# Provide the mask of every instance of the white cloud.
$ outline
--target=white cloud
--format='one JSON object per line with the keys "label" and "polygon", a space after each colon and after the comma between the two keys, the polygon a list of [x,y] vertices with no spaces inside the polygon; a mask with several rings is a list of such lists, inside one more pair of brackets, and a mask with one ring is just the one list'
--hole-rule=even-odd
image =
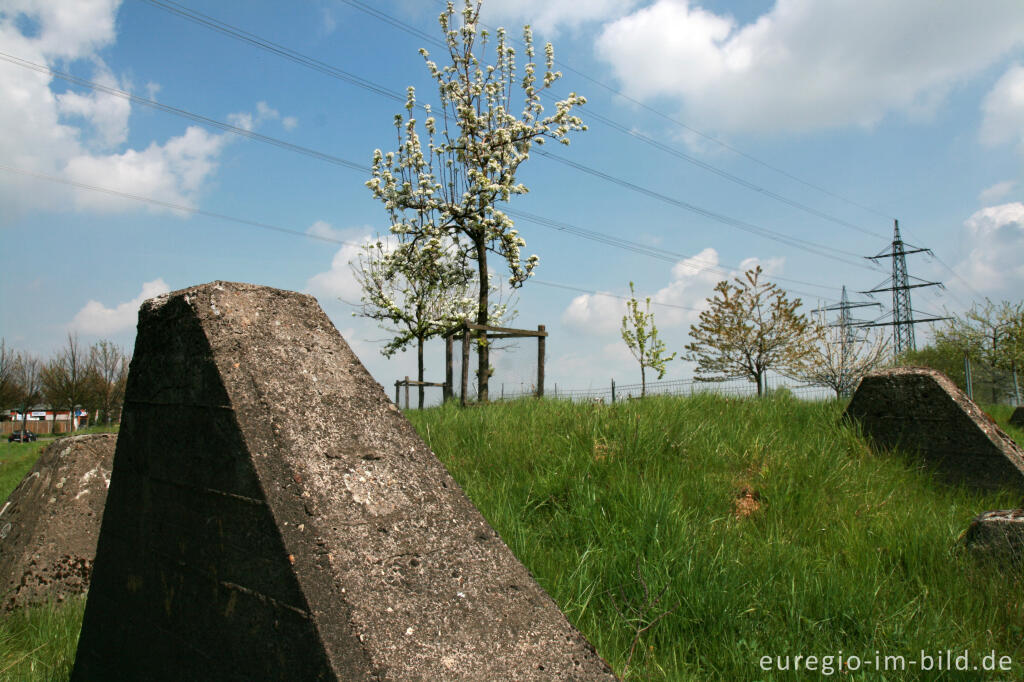
{"label": "white cloud", "polygon": [[[1024,290],[1024,203],[1015,202],[983,208],[972,215],[964,222],[966,243],[970,245],[966,257],[954,268],[974,289],[995,297],[1004,296],[1017,299]],[[955,280],[949,284],[955,287],[962,286]]]}
{"label": "white cloud", "polygon": [[284,116],[281,121],[283,126],[285,130],[290,131],[294,129],[298,126],[298,119],[293,116]]}
{"label": "white cloud", "polygon": [[626,302],[621,299],[606,292],[597,294],[585,294],[574,298],[561,316],[562,322],[579,330],[592,334],[609,334],[620,328],[622,316],[626,313]]}
{"label": "white cloud", "polygon": [[[726,277],[719,266],[718,253],[714,248],[706,248],[695,256],[680,261],[672,267],[670,283],[652,294],[637,291],[637,297],[641,302],[650,295],[652,303],[651,311],[655,314],[658,328],[684,327],[695,322],[706,298],[711,295],[715,284]],[[563,323],[590,334],[599,335],[608,335],[621,329],[621,320],[626,311],[626,301],[608,294],[577,295],[563,312],[561,319]]]}
{"label": "white cloud", "polygon": [[110,308],[95,300],[89,300],[75,316],[69,325],[72,330],[99,336],[105,336],[129,329],[136,325],[138,309],[145,300],[166,293],[170,290],[164,280],[158,279],[144,283],[138,296],[133,299]]}
{"label": "white cloud", "polygon": [[[97,92],[55,91],[52,77],[11,65],[0,70],[0,131],[0,159],[19,169],[170,202],[194,205],[217,167],[218,159],[229,137],[192,126],[162,142],[153,141],[143,148],[123,148],[128,137],[131,106],[127,100]],[[0,14],[0,45],[27,60],[68,70],[69,63],[82,62],[92,67],[88,78],[117,89],[130,90],[130,85],[109,70],[97,53],[110,45],[115,41],[115,22],[120,0],[49,0],[45,2],[9,0]],[[18,215],[31,210],[58,210],[70,208],[110,211],[139,211],[139,204],[85,189],[44,184],[5,172],[0,175],[0,205],[5,206],[0,222],[13,221]],[[264,120],[280,119],[280,114],[264,102],[258,102],[255,115],[243,112],[229,117],[241,127],[252,129]],[[151,82],[146,87],[152,97],[160,87]]]}
{"label": "white cloud", "polygon": [[[126,140],[128,133],[128,121],[131,105],[127,99],[111,96],[100,92],[92,91],[85,94],[69,91],[56,96],[59,112],[66,117],[76,116],[85,120],[92,128],[94,134],[92,138],[98,147],[103,149],[114,148]],[[104,66],[93,76],[93,80],[105,86],[117,89],[127,89],[126,85],[118,82],[111,72]]]}
{"label": "white cloud", "polygon": [[1017,183],[1009,180],[997,183],[979,193],[979,202],[983,204],[990,204],[1003,198],[1013,190]]}
{"label": "white cloud", "polygon": [[483,20],[490,24],[505,25],[511,34],[517,36],[522,25],[530,24],[533,29],[542,33],[553,34],[563,27],[574,29],[587,22],[604,21],[620,16],[637,4],[637,0],[587,0],[583,2],[579,0],[489,0],[484,6]]}
{"label": "white cloud", "polygon": [[373,230],[368,226],[340,230],[332,227],[327,221],[317,220],[305,232],[311,235],[336,240],[343,240],[351,242],[343,246],[334,254],[330,268],[326,271],[315,274],[307,280],[305,290],[318,298],[324,297],[341,300],[351,304],[358,304],[361,297],[361,287],[353,274],[349,263],[356,260],[362,251],[362,245],[375,241],[378,237],[373,235]]}
{"label": "white cloud", "polygon": [[820,2],[816,0],[779,0],[753,23],[741,25],[729,15],[719,15],[683,0],[660,0],[606,25],[596,44],[597,55],[609,63],[626,93],[639,98],[666,96],[681,99],[688,119],[722,130],[765,131],[799,131],[853,125],[871,126],[891,111],[915,115],[931,112],[952,88],[1024,43],[1024,3],[1014,0],[984,3],[936,3],[931,0]]}
{"label": "white cloud", "polygon": [[982,104],[982,110],[984,115],[980,135],[983,144],[994,145],[1010,141],[1016,143],[1024,150],[1024,66],[1017,64],[1007,70],[986,96]]}
{"label": "white cloud", "polygon": [[[214,135],[197,126],[190,126],[182,136],[172,138],[163,145],[152,143],[143,151],[130,149],[122,153],[99,156],[81,154],[67,160],[64,173],[69,180],[89,184],[96,184],[121,192],[156,198],[173,203],[192,205],[206,181],[216,168],[216,160],[226,140],[223,136]],[[114,196],[76,188],[74,196],[76,207],[93,210],[120,211],[135,208],[134,204]]]}

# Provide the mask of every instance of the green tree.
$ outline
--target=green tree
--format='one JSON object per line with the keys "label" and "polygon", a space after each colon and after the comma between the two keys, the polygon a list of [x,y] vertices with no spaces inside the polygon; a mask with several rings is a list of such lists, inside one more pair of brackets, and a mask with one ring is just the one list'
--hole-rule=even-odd
{"label": "green tree", "polygon": [[675,358],[676,353],[664,357],[665,345],[658,337],[658,331],[654,324],[654,315],[650,311],[650,297],[645,298],[645,307],[642,311],[635,296],[634,282],[629,283],[631,296],[627,303],[627,314],[622,318],[621,333],[622,337],[630,351],[640,364],[642,385],[641,396],[646,396],[646,371],[648,367],[658,372],[658,380],[662,379],[666,371],[666,363]]}
{"label": "green tree", "polygon": [[683,358],[697,363],[695,378],[699,381],[723,381],[734,378],[745,378],[757,384],[758,397],[764,393],[764,376],[769,369],[787,371],[803,362],[810,352],[811,324],[804,315],[797,312],[802,302],[799,298],[789,301],[785,291],[770,283],[761,280],[762,268],[758,266],[735,280],[735,285],[723,280],[715,286],[716,295],[708,299],[710,307],[701,313],[698,322],[690,328],[691,343],[685,346],[686,352]]}
{"label": "green tree", "polygon": [[992,403],[998,403],[1003,396],[1011,391],[1019,394],[1019,387],[1015,387],[1017,370],[1021,363],[1022,346],[1020,329],[1024,324],[1024,302],[1001,301],[998,305],[986,298],[983,304],[976,303],[964,314],[955,316],[944,326],[935,331],[935,341],[957,347],[970,356],[972,363],[972,371],[976,367],[982,370],[983,380],[989,389]]}
{"label": "green tree", "polygon": [[[554,69],[554,51],[550,43],[545,45],[545,65],[539,83],[531,30],[524,26],[526,63],[518,79],[515,52],[502,28],[496,30],[494,64],[484,64],[477,55],[485,52],[489,35],[479,27],[480,1],[465,0],[460,21],[451,1],[439,18],[447,49],[448,64],[439,67],[424,49],[419,50],[439,90],[441,121],[437,121],[428,105],[425,109],[426,146],[421,139],[414,113],[418,106],[413,88],[409,87],[405,115],[395,115],[398,152],[374,151],[372,176],[366,185],[385,206],[392,223],[391,232],[417,241],[437,237],[449,238],[458,248],[460,258],[476,263],[477,299],[476,324],[489,325],[491,280],[487,253],[502,257],[510,271],[510,285],[517,289],[528,279],[539,261],[537,255],[521,260],[520,249],[525,246],[508,215],[497,206],[528,190],[516,177],[520,165],[528,159],[531,146],[549,139],[568,144],[568,133],[586,128],[572,110],[586,101],[574,93],[554,104],[554,112],[546,115],[540,98],[562,75]],[[481,332],[478,341],[478,399],[487,401],[490,370],[486,333]]]}
{"label": "green tree", "polygon": [[[376,320],[395,337],[381,350],[385,357],[390,357],[416,341],[418,377],[419,382],[424,381],[424,345],[427,340],[444,332],[460,321],[472,316],[476,308],[469,281],[473,273],[464,263],[453,256],[451,244],[446,245],[438,235],[416,243],[405,235],[401,235],[399,244],[393,248],[381,240],[366,245],[355,261],[349,264],[362,289],[360,309],[352,314]],[[424,406],[424,386],[418,386],[419,408]],[[505,310],[492,308],[491,315],[500,318]]]}
{"label": "green tree", "polygon": [[962,390],[966,391],[966,385],[964,369],[964,353],[963,348],[944,340],[934,342],[926,346],[910,351],[905,351],[896,361],[896,366],[911,366],[926,367],[940,371],[953,381]]}

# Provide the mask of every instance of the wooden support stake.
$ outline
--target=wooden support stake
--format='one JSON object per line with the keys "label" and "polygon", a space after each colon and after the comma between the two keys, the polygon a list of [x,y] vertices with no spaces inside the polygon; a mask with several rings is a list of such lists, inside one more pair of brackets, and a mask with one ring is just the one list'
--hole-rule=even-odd
{"label": "wooden support stake", "polygon": [[400,384],[401,384],[400,380],[396,380],[395,385],[395,406],[398,407],[400,406]]}
{"label": "wooden support stake", "polygon": [[611,382],[611,402],[614,404],[616,400],[615,383],[614,379],[612,379]]}
{"label": "wooden support stake", "polygon": [[409,395],[409,377],[406,375],[404,384],[405,386],[405,409],[409,411],[409,404],[410,400]]}
{"label": "wooden support stake", "polygon": [[443,390],[443,402],[451,401],[453,389],[453,336],[448,334],[445,338],[445,384]]}
{"label": "wooden support stake", "polygon": [[538,325],[538,364],[537,397],[543,397],[544,393],[544,381],[545,371],[544,367],[545,355],[545,344],[546,340],[545,325]]}
{"label": "wooden support stake", "polygon": [[467,397],[469,378],[470,344],[470,334],[468,328],[464,328],[462,339],[462,362],[461,393],[461,405],[464,407],[467,403]]}

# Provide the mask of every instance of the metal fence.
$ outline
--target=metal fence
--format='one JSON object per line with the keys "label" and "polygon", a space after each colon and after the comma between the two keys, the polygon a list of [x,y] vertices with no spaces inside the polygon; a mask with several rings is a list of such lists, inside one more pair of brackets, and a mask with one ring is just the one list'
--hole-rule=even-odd
{"label": "metal fence", "polygon": [[[732,380],[721,382],[706,382],[690,380],[672,380],[668,381],[651,381],[646,384],[646,395],[669,395],[686,396],[705,393],[743,397],[752,397],[757,395],[757,385],[747,380]],[[609,403],[641,397],[642,383],[618,384],[613,380],[605,387],[581,389],[568,389],[555,385],[545,387],[545,397],[582,402],[604,402]],[[765,380],[767,392],[785,391],[804,400],[827,400],[835,397],[834,391],[824,387],[803,385],[789,381],[782,377],[770,377]],[[518,390],[506,391],[503,384],[497,392],[492,385],[491,400],[510,400],[534,395],[533,387],[525,387]]]}

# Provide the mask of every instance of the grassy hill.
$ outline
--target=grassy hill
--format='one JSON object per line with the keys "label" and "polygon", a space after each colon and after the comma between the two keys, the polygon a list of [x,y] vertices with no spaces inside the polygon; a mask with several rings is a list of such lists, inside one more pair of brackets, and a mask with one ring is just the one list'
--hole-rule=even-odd
{"label": "grassy hill", "polygon": [[918,679],[921,651],[971,651],[971,665],[993,650],[1018,662],[1009,677],[1021,679],[1024,656],[1024,600],[1020,571],[1010,576],[980,567],[961,550],[960,539],[971,518],[981,511],[1021,505],[1014,494],[984,494],[945,486],[909,458],[873,454],[855,428],[840,421],[842,407],[836,403],[807,403],[781,398],[757,401],[702,396],[689,399],[655,398],[612,406],[526,401],[467,410],[441,408],[408,415],[507,543],[616,670],[634,679],[766,679],[776,675],[759,669],[762,656],[801,655],[830,656],[836,668],[840,656],[902,655],[909,661],[906,672],[888,670],[884,679]]}
{"label": "grassy hill", "polygon": [[[905,456],[872,453],[854,427],[840,421],[842,405],[786,399],[731,399],[706,395],[689,398],[652,398],[609,406],[526,400],[467,409],[448,406],[406,414],[506,542],[614,668],[629,679],[771,679],[794,675],[774,671],[777,656],[816,656],[816,674],[839,674],[840,660],[856,655],[863,663],[857,679],[920,679],[921,656],[969,653],[971,667],[991,652],[1014,659],[1013,669],[995,676],[1010,679],[1024,678],[1024,576],[979,565],[961,550],[961,537],[971,518],[981,511],[1022,505],[1012,493],[984,494],[942,485],[929,471]],[[0,625],[0,672],[12,679],[67,679],[81,608],[74,606],[17,614]],[[882,665],[886,656],[904,656],[906,670],[874,671],[876,652]],[[993,679],[982,670],[954,674],[954,679]],[[988,410],[1004,426],[1010,410]],[[773,657],[768,672],[760,668],[763,656]]]}

